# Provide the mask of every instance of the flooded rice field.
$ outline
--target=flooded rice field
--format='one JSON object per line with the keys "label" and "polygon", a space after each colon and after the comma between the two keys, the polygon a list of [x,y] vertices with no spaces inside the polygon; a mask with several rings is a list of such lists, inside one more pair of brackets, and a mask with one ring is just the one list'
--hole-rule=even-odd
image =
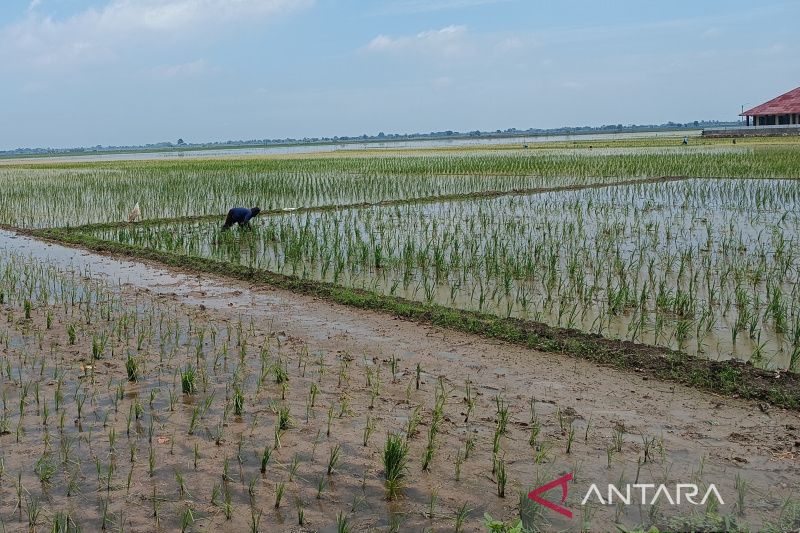
{"label": "flooded rice field", "polygon": [[689,180],[446,202],[382,206],[270,216],[254,223],[254,230],[222,232],[217,221],[105,229],[93,234],[104,239],[184,255],[196,256],[443,305],[546,322],[552,325],[681,350],[715,359],[733,357],[774,369],[796,369],[800,355],[800,324],[796,249],[800,235],[800,184],[791,180]]}
{"label": "flooded rice field", "polygon": [[[542,357],[532,368],[530,351],[410,323],[395,322],[379,314],[345,309],[284,292],[258,289],[220,278],[198,277],[140,263],[105,257],[0,232],[0,347],[0,383],[3,408],[0,423],[0,515],[4,530],[35,530],[55,524],[63,530],[156,531],[236,530],[265,531],[484,531],[484,512],[499,518],[521,514],[529,529],[609,530],[619,524],[635,529],[641,524],[684,530],[750,523],[764,530],[782,531],[800,524],[800,505],[787,496],[797,489],[794,414],[754,410],[744,401],[724,406],[685,386],[665,390],[641,379],[575,360],[568,365],[559,357]],[[723,501],[697,507],[644,503],[628,506],[580,502],[592,483],[622,483],[715,484]],[[527,500],[527,491],[567,471],[574,475],[565,505],[576,511],[572,520],[550,513]],[[386,443],[397,437],[406,456],[395,485],[386,480]],[[705,418],[713,410],[715,421],[710,426]]]}
{"label": "flooded rice field", "polygon": [[[800,151],[793,146],[596,146],[400,153],[138,161],[4,163],[0,168],[0,494],[0,531],[484,531],[507,531],[520,520],[526,530],[624,531],[786,531],[800,528],[800,419],[798,261]],[[221,230],[222,217],[233,205],[258,206],[273,213],[255,219],[250,229]],[[531,490],[566,477],[564,499],[547,495],[570,511],[564,515],[527,497]],[[603,501],[610,487],[632,486],[665,487],[660,500],[634,493],[632,503]],[[676,489],[690,486],[704,494],[713,486],[720,498],[675,502]],[[142,222],[125,223],[135,203],[141,205]]]}

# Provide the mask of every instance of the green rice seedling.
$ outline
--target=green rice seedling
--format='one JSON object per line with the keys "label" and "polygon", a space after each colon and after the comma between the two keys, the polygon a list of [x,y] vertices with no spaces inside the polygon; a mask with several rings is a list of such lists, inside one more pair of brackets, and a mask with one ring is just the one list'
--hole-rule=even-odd
{"label": "green rice seedling", "polygon": [[129,354],[126,360],[126,368],[128,380],[132,382],[136,382],[139,377],[139,368],[138,363],[134,357]]}
{"label": "green rice seedling", "polygon": [[367,417],[364,429],[362,442],[364,447],[368,447],[369,440],[376,426],[375,420],[368,414]]}
{"label": "green rice seedling", "polygon": [[464,460],[464,456],[463,452],[459,449],[457,453],[454,461],[455,469],[455,480],[460,481],[461,470]]}
{"label": "green rice seedling", "polygon": [[573,422],[571,422],[568,429],[567,434],[566,455],[571,453],[571,449],[575,434],[575,428]]}
{"label": "green rice seedling", "polygon": [[223,512],[227,520],[231,520],[233,512],[232,497],[230,490],[227,483],[223,483],[223,496],[224,500],[222,506]]}
{"label": "green rice seedling", "polygon": [[260,524],[263,512],[260,508],[257,513],[255,507],[251,507],[251,511],[250,532],[253,533],[259,533],[260,529]]}
{"label": "green rice seedling", "polygon": [[285,491],[285,482],[280,482],[276,484],[275,497],[275,501],[274,506],[277,510],[279,508]]}
{"label": "green rice seedling", "polygon": [[272,450],[269,446],[265,446],[261,457],[261,461],[260,472],[264,475],[266,472],[267,466],[271,457]]}
{"label": "green rice seedling", "polygon": [[339,401],[339,409],[338,418],[342,418],[350,413],[349,400],[347,394],[343,392],[340,396]]}
{"label": "green rice seedling", "polygon": [[328,463],[327,468],[327,474],[328,476],[332,475],[340,460],[341,448],[340,444],[336,444],[330,451]]}
{"label": "green rice seedling", "polygon": [[155,462],[156,462],[154,449],[151,443],[149,447],[148,460],[148,471],[149,477],[153,477],[155,468]]}
{"label": "green rice seedling", "polygon": [[417,428],[422,419],[420,412],[421,410],[421,406],[417,405],[411,412],[408,418],[406,429],[406,438],[410,439],[418,433]]}
{"label": "green rice seedling", "polygon": [[475,447],[475,436],[468,436],[465,442],[464,453],[464,460],[467,460]]}
{"label": "green rice seedling", "polygon": [[738,472],[735,477],[735,487],[737,491],[737,514],[740,516],[744,516],[745,512],[745,499],[747,491],[748,485],[747,480],[742,477]]}
{"label": "green rice seedling", "polygon": [[195,520],[194,515],[190,507],[187,506],[185,510],[181,514],[181,522],[180,520],[181,528],[181,533],[188,531],[190,527],[194,524]]}
{"label": "green rice seedling", "polygon": [[285,431],[292,428],[294,426],[294,422],[290,414],[290,406],[283,406],[279,409],[278,416],[278,426],[281,431]]}
{"label": "green rice seedling", "polygon": [[253,476],[248,483],[248,494],[250,498],[251,505],[254,503],[256,494],[256,487],[258,480],[258,476]]}
{"label": "green rice seedling", "polygon": [[499,459],[497,463],[497,493],[500,498],[505,498],[505,491],[507,480],[507,475],[505,463],[504,459]]}
{"label": "green rice seedling", "polygon": [[296,501],[296,508],[298,520],[298,525],[303,526],[304,526],[305,522],[304,513],[304,507],[301,499],[298,498]]}
{"label": "green rice seedling", "polygon": [[183,394],[194,394],[196,390],[196,373],[195,369],[192,365],[188,365],[183,369],[181,371],[181,386]]}
{"label": "green rice seedling", "polygon": [[463,530],[464,524],[469,517],[472,510],[468,507],[468,503],[464,502],[456,511],[454,532],[459,533]]}
{"label": "green rice seedling", "polygon": [[435,512],[438,501],[438,497],[439,489],[434,487],[431,492],[429,499],[427,516],[431,520],[435,518],[436,514]]}
{"label": "green rice seedling", "polygon": [[189,435],[193,435],[197,427],[200,417],[200,408],[196,406],[193,407],[189,425],[188,432]]}
{"label": "green rice seedling", "polygon": [[81,529],[74,520],[69,512],[59,511],[54,515],[51,531],[53,533],[80,533]]}
{"label": "green rice seedling", "polygon": [[408,444],[406,440],[399,435],[389,433],[384,448],[383,458],[384,476],[386,483],[388,500],[393,500],[399,493],[401,489],[407,472],[408,451]]}
{"label": "green rice seedling", "polygon": [[642,434],[643,447],[643,451],[644,455],[643,462],[652,461],[652,455],[655,444],[656,437],[652,437],[648,438],[646,435]]}
{"label": "green rice seedling", "polygon": [[501,434],[505,434],[507,431],[507,427],[509,420],[509,407],[506,401],[499,395],[495,397],[496,409],[497,407],[496,416],[497,431]]}
{"label": "green rice seedling", "polygon": [[624,439],[625,430],[623,425],[619,424],[613,429],[612,436],[612,440],[615,452],[621,452]]}
{"label": "green rice seedling", "polygon": [[51,484],[52,477],[55,473],[57,469],[55,464],[53,462],[51,456],[47,453],[45,453],[37,460],[34,466],[34,470],[42,484],[47,485]]}
{"label": "green rice seedling", "polygon": [[327,485],[329,479],[325,476],[321,476],[319,480],[318,479],[317,488],[316,499],[320,499],[322,498],[322,494]]}
{"label": "green rice seedling", "polygon": [[288,479],[290,483],[294,478],[299,468],[300,462],[299,456],[296,452],[292,458],[289,469],[289,475]]}
{"label": "green rice seedling", "polygon": [[180,471],[176,469],[174,474],[176,482],[177,482],[179,491],[179,498],[184,499],[188,493],[184,476]]}
{"label": "green rice seedling", "polygon": [[233,481],[233,479],[230,475],[230,469],[229,460],[227,456],[226,456],[223,461],[223,465],[222,478],[223,482],[228,482]]}
{"label": "green rice seedling", "polygon": [[86,398],[86,394],[75,394],[75,402],[77,410],[77,417],[79,421],[82,417],[82,412],[83,408]]}
{"label": "green rice seedling", "polygon": [[584,442],[588,444],[588,435],[591,427],[592,417],[590,416],[587,422],[586,429],[585,427]]}
{"label": "green rice seedling", "polygon": [[475,405],[475,400],[474,395],[472,389],[471,383],[468,379],[465,383],[465,400],[467,407],[464,422],[469,424],[470,417],[474,411]]}
{"label": "green rice seedling", "polygon": [[334,411],[334,407],[332,403],[328,408],[327,413],[327,419],[326,436],[330,438],[331,430],[331,424],[333,417]]}
{"label": "green rice seedling", "polygon": [[350,528],[347,516],[340,510],[337,514],[336,521],[336,529],[337,533],[351,533],[351,528]]}
{"label": "green rice seedling", "polygon": [[610,469],[612,460],[615,453],[616,448],[612,445],[608,445],[606,448],[607,460],[607,468]]}
{"label": "green rice seedling", "polygon": [[415,369],[415,386],[416,390],[419,390],[420,386],[421,378],[422,368],[419,362],[418,362]]}
{"label": "green rice seedling", "polygon": [[535,450],[534,457],[534,464],[543,464],[548,462],[548,456],[551,446],[546,440],[538,446]]}
{"label": "green rice seedling", "polygon": [[274,364],[272,368],[276,384],[281,384],[286,382],[290,379],[287,372],[281,361],[279,361]]}
{"label": "green rice seedling", "polygon": [[242,391],[240,387],[235,386],[233,399],[234,411],[235,416],[240,417],[242,416],[244,404],[244,396]]}

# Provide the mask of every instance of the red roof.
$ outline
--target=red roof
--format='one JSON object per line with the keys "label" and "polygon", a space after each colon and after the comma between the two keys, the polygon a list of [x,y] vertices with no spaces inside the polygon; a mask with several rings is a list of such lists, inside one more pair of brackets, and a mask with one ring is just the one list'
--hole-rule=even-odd
{"label": "red roof", "polygon": [[740,116],[781,115],[786,114],[800,113],[800,87],[797,88],[758,106],[743,112]]}

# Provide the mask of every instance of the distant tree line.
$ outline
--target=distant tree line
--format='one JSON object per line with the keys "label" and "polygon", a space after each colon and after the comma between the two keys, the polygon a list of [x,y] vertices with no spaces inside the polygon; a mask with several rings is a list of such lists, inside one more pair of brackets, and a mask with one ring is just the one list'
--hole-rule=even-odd
{"label": "distant tree line", "polygon": [[597,126],[569,126],[548,129],[534,128],[524,129],[510,128],[502,130],[488,131],[477,130],[462,132],[450,130],[408,133],[385,133],[381,131],[376,135],[365,134],[354,136],[317,137],[234,140],[207,142],[189,143],[180,138],[174,143],[167,141],[141,145],[117,146],[102,146],[62,148],[20,148],[0,152],[1,156],[49,154],[88,153],[128,151],[168,150],[175,148],[183,149],[248,146],[267,146],[361,142],[370,142],[451,138],[491,138],[538,135],[556,135],[590,133],[613,133],[710,128],[740,125],[738,122],[729,122],[705,120],[682,123],[670,122],[656,125],[616,124]]}

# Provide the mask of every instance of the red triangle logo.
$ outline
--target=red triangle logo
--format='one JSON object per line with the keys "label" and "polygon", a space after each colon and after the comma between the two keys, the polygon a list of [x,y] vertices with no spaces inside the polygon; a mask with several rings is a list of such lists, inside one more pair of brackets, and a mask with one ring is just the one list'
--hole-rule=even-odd
{"label": "red triangle logo", "polygon": [[568,484],[573,478],[573,473],[568,473],[561,477],[537,488],[533,490],[528,494],[528,498],[568,518],[572,518],[573,514],[569,509],[560,505],[544,499],[541,495],[561,485],[562,491],[561,504],[565,503],[568,493]]}

